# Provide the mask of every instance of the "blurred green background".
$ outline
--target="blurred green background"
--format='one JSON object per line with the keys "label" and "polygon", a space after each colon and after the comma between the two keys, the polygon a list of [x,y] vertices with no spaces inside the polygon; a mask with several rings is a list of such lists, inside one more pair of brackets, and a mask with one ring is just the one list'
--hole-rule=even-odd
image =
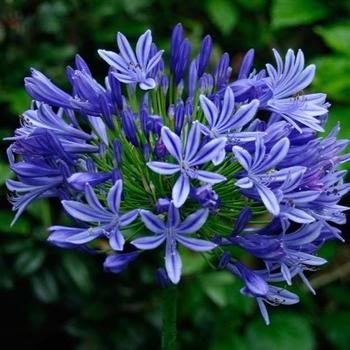
{"label": "blurred green background", "polygon": [[[214,59],[227,50],[231,55],[235,73],[245,51],[252,47],[256,49],[256,66],[261,69],[264,63],[272,60],[271,48],[275,47],[283,51],[290,47],[303,49],[309,63],[317,63],[317,75],[311,90],[327,93],[332,104],[329,128],[339,119],[342,123],[341,137],[350,138],[350,0],[205,0],[201,1],[175,0],[64,0],[50,1],[0,0],[0,84],[1,138],[11,135],[19,123],[18,115],[30,105],[23,87],[23,78],[29,74],[29,67],[40,69],[62,86],[66,86],[64,67],[72,62],[74,54],[78,52],[88,61],[97,77],[102,80],[106,67],[96,54],[97,48],[114,49],[114,35],[119,30],[133,41],[147,28],[151,28],[156,42],[160,48],[168,48],[172,28],[178,21],[183,23],[189,36],[197,49],[203,35],[211,33],[215,42]],[[154,271],[160,263],[151,254],[132,265],[121,275],[105,274],[102,268],[103,257],[50,247],[46,242],[46,227],[53,223],[59,223],[61,215],[56,202],[43,201],[31,206],[14,227],[8,227],[13,215],[6,200],[5,179],[12,176],[7,167],[5,153],[6,143],[2,141],[0,167],[1,194],[0,231],[0,314],[2,325],[0,333],[4,349],[16,349],[24,345],[27,349],[105,350],[118,349],[158,349],[160,341],[160,289],[155,282]],[[312,275],[311,280],[318,292],[316,297],[311,296],[300,283],[296,282],[292,289],[301,295],[301,304],[291,307],[270,308],[271,326],[265,327],[254,301],[243,297],[239,293],[241,283],[226,272],[209,271],[199,255],[184,255],[185,270],[179,293],[179,340],[181,349],[240,350],[277,350],[350,349],[350,251],[348,243],[330,242],[319,253],[330,261],[329,265]],[[345,204],[350,202],[349,197],[344,200]],[[346,239],[347,228],[343,228]]]}

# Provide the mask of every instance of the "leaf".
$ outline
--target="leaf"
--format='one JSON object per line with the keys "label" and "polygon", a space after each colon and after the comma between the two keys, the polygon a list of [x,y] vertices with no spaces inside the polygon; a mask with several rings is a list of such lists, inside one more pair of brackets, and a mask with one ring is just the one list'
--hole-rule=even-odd
{"label": "leaf", "polygon": [[266,0],[249,0],[251,1],[243,0],[238,0],[239,5],[246,9],[250,11],[257,12],[256,10],[265,8],[263,7],[268,5]]}
{"label": "leaf", "polygon": [[329,55],[314,59],[313,62],[317,67],[314,81],[312,86],[312,90],[317,92],[322,91],[326,93],[331,100],[341,102],[348,103],[348,97],[350,89],[350,58],[340,55]]}
{"label": "leaf", "polygon": [[204,291],[211,300],[217,305],[221,307],[227,306],[230,301],[230,295],[228,287],[232,287],[232,284],[235,278],[231,275],[225,271],[215,271],[202,276],[200,278],[201,283]]}
{"label": "leaf", "polygon": [[310,24],[327,17],[328,13],[328,8],[318,0],[274,0],[272,6],[272,27],[276,28],[291,27],[301,25]]}
{"label": "leaf", "polygon": [[197,273],[204,270],[207,266],[207,263],[201,254],[195,253],[187,249],[183,249],[181,246],[180,251],[181,257],[183,265],[182,274],[183,276],[190,275]]}
{"label": "leaf", "polygon": [[246,339],[249,349],[260,350],[293,350],[297,349],[308,350],[313,350],[315,345],[315,341],[311,326],[310,325],[306,318],[297,314],[288,312],[282,312],[278,310],[275,315],[271,313],[271,324],[267,327],[262,320],[254,320],[248,327],[246,333]]}
{"label": "leaf", "polygon": [[19,275],[26,276],[31,274],[38,270],[42,265],[44,261],[45,257],[45,253],[44,251],[37,248],[32,248],[34,249],[27,250],[18,255],[14,265],[15,270]]}
{"label": "leaf", "polygon": [[13,178],[14,176],[13,172],[12,172],[7,163],[0,163],[0,185],[3,185],[7,179]]}
{"label": "leaf", "polygon": [[327,45],[327,46],[336,51],[348,54],[350,54],[350,22],[344,23],[337,23],[333,25],[325,27],[316,27],[315,32],[321,36]]}
{"label": "leaf", "polygon": [[38,299],[42,302],[46,303],[50,303],[55,302],[58,298],[59,294],[56,280],[53,275],[53,271],[46,270],[36,275],[31,279],[32,286],[34,293]]}
{"label": "leaf", "polygon": [[323,333],[328,340],[334,345],[334,349],[345,350],[349,349],[350,339],[350,325],[349,321],[350,317],[350,311],[345,311],[338,310],[338,311],[329,313],[324,316],[321,321],[321,326],[323,330]]}
{"label": "leaf", "polygon": [[0,212],[0,231],[3,233],[28,235],[29,234],[31,230],[30,228],[30,224],[24,217],[20,217],[12,227],[10,225],[14,217],[14,213],[9,211],[4,211]]}
{"label": "leaf", "polygon": [[89,293],[92,288],[92,284],[88,268],[87,267],[79,256],[76,252],[71,253],[67,252],[63,257],[63,266],[66,272],[76,286],[79,290],[85,293]]}
{"label": "leaf", "polygon": [[[17,115],[28,108],[30,105],[30,98],[23,87],[20,88],[13,88],[9,90],[2,90],[0,96],[0,101],[5,101],[9,103],[11,112]],[[5,136],[10,136],[9,134]]]}
{"label": "leaf", "polygon": [[238,22],[238,14],[236,9],[232,1],[226,0],[208,0],[206,4],[206,10],[208,15],[211,20],[224,35],[230,34],[232,30]]}

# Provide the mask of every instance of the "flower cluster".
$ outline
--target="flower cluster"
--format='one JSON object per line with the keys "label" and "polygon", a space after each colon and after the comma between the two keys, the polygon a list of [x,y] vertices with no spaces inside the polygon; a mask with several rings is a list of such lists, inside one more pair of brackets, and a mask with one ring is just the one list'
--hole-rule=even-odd
{"label": "flower cluster", "polygon": [[[29,204],[40,198],[58,197],[66,214],[75,223],[70,226],[54,226],[49,228],[49,242],[60,247],[75,248],[89,247],[109,253],[103,267],[108,271],[119,273],[143,251],[165,246],[165,268],[162,272],[163,284],[180,282],[182,264],[178,245],[199,252],[205,252],[205,257],[240,278],[244,284],[241,293],[256,299],[265,321],[269,323],[266,305],[293,304],[299,301],[297,295],[273,284],[280,281],[290,285],[296,275],[314,292],[304,273],[326,263],[324,259],[317,256],[317,250],[326,240],[342,239],[339,229],[331,225],[345,223],[344,211],[348,209],[338,203],[350,187],[343,183],[345,172],[337,168],[350,157],[342,153],[349,141],[337,139],[338,125],[324,138],[319,133],[324,131],[329,106],[323,93],[307,94],[303,92],[313,80],[315,69],[314,65],[305,66],[303,51],[288,50],[284,59],[274,49],[275,65],[269,64],[259,72],[253,69],[254,50],[245,55],[238,76],[232,80],[229,54],[224,53],[212,72],[208,70],[212,48],[212,38],[206,35],[197,55],[191,55],[191,43],[185,36],[182,25],[178,24],[172,32],[169,67],[165,64],[163,52],[153,43],[151,31],[147,31],[138,39],[135,51],[122,33],[117,34],[118,52],[99,50],[99,54],[109,67],[103,84],[95,80],[86,62],[77,54],[74,67],[68,67],[66,73],[72,90],[65,92],[35,68],[25,80],[25,88],[33,100],[31,108],[22,114],[21,127],[16,130],[8,151],[10,165],[18,180],[7,180],[16,220]],[[248,267],[235,252],[235,247],[241,248],[252,257]]]}

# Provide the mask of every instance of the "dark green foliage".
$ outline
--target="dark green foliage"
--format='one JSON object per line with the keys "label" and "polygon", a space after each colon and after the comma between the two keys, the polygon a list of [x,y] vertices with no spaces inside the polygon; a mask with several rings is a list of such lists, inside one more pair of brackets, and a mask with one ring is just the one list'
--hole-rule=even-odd
{"label": "dark green foliage", "polygon": [[[201,35],[212,33],[215,42],[214,57],[225,51],[232,53],[232,63],[235,73],[245,51],[252,47],[256,48],[258,69],[272,57],[271,48],[303,48],[309,63],[317,63],[317,71],[313,89],[327,93],[334,106],[330,115],[331,125],[340,120],[342,124],[341,137],[350,138],[350,0],[300,0],[207,0],[203,1],[161,0],[60,0],[48,1],[0,0],[0,102],[1,120],[0,137],[10,136],[18,123],[18,114],[29,106],[29,100],[24,91],[23,78],[29,74],[29,67],[40,69],[64,88],[64,66],[72,63],[74,53],[79,52],[88,62],[100,80],[107,66],[97,57],[96,48],[113,49],[115,33],[120,30],[132,40],[148,27],[152,29],[160,48],[168,48],[171,27],[181,21],[198,49]],[[121,275],[104,274],[102,267],[103,256],[63,250],[49,246],[46,242],[46,226],[64,222],[58,203],[38,202],[12,228],[8,227],[12,217],[3,184],[11,175],[6,164],[6,143],[2,142],[0,164],[1,203],[0,222],[0,296],[2,327],[2,343],[9,342],[11,350],[25,345],[27,349],[111,350],[157,349],[160,343],[161,307],[161,291],[155,282],[154,271],[162,262],[146,252]],[[348,242],[344,245],[338,243],[325,246],[320,254],[330,260],[331,265],[314,274],[314,286],[319,287],[317,297],[310,296],[301,284],[292,287],[301,295],[301,303],[295,307],[281,307],[277,310],[271,310],[271,326],[265,326],[253,301],[239,295],[240,282],[227,273],[210,270],[202,256],[183,251],[184,277],[178,291],[179,344],[181,349],[240,350],[277,350],[348,349],[350,341],[350,271]]]}

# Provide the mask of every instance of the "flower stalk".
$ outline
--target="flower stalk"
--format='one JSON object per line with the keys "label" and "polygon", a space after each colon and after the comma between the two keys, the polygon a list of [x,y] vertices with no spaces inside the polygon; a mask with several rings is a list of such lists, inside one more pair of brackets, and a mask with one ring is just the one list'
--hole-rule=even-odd
{"label": "flower stalk", "polygon": [[166,288],[164,288],[162,298],[162,341],[161,339],[162,344],[161,349],[164,350],[175,350],[177,341],[177,321],[176,323],[177,315],[177,290],[176,285],[171,285]]}

